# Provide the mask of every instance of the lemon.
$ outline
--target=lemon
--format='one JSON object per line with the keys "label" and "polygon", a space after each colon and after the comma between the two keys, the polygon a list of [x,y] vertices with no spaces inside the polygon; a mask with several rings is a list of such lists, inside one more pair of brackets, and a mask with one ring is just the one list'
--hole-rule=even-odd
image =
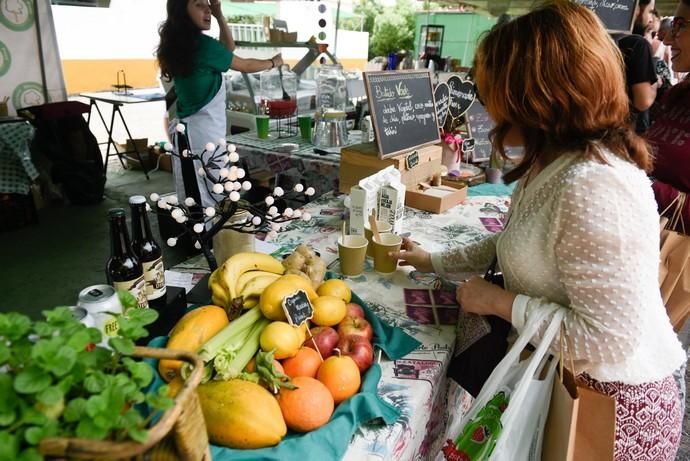
{"label": "lemon", "polygon": [[280,321],[276,321],[269,324],[263,331],[260,337],[260,345],[262,350],[266,352],[275,350],[274,356],[277,360],[295,356],[301,345],[301,334],[298,327],[294,327],[285,322]]}
{"label": "lemon", "polygon": [[351,290],[345,282],[341,280],[337,279],[331,279],[322,283],[317,290],[317,294],[320,296],[332,296],[340,298],[347,304],[351,301]]}
{"label": "lemon", "polygon": [[320,296],[311,302],[315,311],[311,320],[315,324],[321,326],[333,326],[338,324],[345,318],[347,310],[346,304],[342,298],[333,296]]}

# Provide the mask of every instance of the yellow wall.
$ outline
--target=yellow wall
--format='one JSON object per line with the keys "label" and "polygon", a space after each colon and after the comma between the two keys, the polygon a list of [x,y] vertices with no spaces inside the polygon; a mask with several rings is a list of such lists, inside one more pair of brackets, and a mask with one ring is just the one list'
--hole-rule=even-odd
{"label": "yellow wall", "polygon": [[[67,94],[77,94],[83,92],[112,90],[117,81],[117,74],[119,70],[125,70],[127,84],[135,88],[148,88],[158,86],[158,67],[155,59],[143,59],[119,60],[63,60],[62,62]],[[344,59],[340,61],[345,70],[364,70],[367,62],[365,59]],[[292,62],[287,59],[287,63],[293,66],[297,61]]]}

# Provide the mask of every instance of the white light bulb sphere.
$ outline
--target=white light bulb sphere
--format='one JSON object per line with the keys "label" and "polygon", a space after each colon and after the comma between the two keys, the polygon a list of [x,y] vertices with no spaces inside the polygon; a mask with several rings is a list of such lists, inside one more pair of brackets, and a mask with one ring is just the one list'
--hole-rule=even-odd
{"label": "white light bulb sphere", "polygon": [[239,201],[240,197],[240,196],[239,192],[235,191],[234,191],[229,194],[230,201],[235,202]]}
{"label": "white light bulb sphere", "polygon": [[205,169],[204,171],[203,167],[200,167],[198,170],[198,175],[202,177],[204,177],[206,174]]}
{"label": "white light bulb sphere", "polygon": [[165,149],[166,153],[168,152],[172,152],[174,147],[173,146],[171,143],[168,142],[164,144],[164,151]]}
{"label": "white light bulb sphere", "polygon": [[182,152],[182,157],[186,157],[185,158],[189,156],[189,150],[185,149]]}
{"label": "white light bulb sphere", "polygon": [[216,183],[218,184],[214,184],[212,189],[215,194],[220,194],[223,192],[224,188],[222,184]]}
{"label": "white light bulb sphere", "polygon": [[185,200],[185,205],[191,207],[195,205],[196,204],[195,199],[191,197],[187,197]]}
{"label": "white light bulb sphere", "polygon": [[164,199],[163,201],[162,199],[157,202],[157,206],[162,209],[166,209],[170,206],[168,204]]}
{"label": "white light bulb sphere", "polygon": [[310,221],[311,219],[311,214],[308,212],[304,212],[302,215],[302,220],[305,221]]}
{"label": "white light bulb sphere", "polygon": [[307,196],[313,196],[315,193],[315,189],[312,187],[308,187],[304,193]]}
{"label": "white light bulb sphere", "polygon": [[229,170],[226,168],[221,168],[219,171],[219,176],[223,178],[224,178],[228,177],[229,173]]}
{"label": "white light bulb sphere", "polygon": [[222,138],[219,138],[217,142],[219,146],[226,146],[227,144],[227,143],[226,139]]}
{"label": "white light bulb sphere", "polygon": [[294,211],[293,209],[288,207],[284,210],[283,215],[287,217],[292,217],[294,213]]}
{"label": "white light bulb sphere", "polygon": [[252,186],[251,182],[247,181],[244,181],[242,184],[242,189],[246,191],[247,191],[251,190]]}
{"label": "white light bulb sphere", "polygon": [[294,186],[294,191],[300,193],[304,190],[304,186],[300,183],[299,183]]}
{"label": "white light bulb sphere", "polygon": [[211,152],[215,150],[216,148],[215,144],[214,144],[210,142],[205,145],[205,150],[209,152]]}
{"label": "white light bulb sphere", "polygon": [[231,170],[228,175],[228,179],[232,181],[236,181],[238,179],[237,174],[237,172]]}
{"label": "white light bulb sphere", "polygon": [[257,216],[254,216],[252,219],[252,224],[256,226],[258,226],[260,225],[262,221],[261,217]]}
{"label": "white light bulb sphere", "polygon": [[273,195],[277,196],[275,197],[280,197],[284,195],[284,190],[280,187],[276,187],[273,192]]}
{"label": "white light bulb sphere", "polygon": [[207,207],[205,210],[205,214],[207,217],[211,217],[215,216],[216,212],[216,210],[212,207]]}
{"label": "white light bulb sphere", "polygon": [[178,208],[172,209],[171,216],[176,219],[180,217],[184,216],[184,212],[180,209]]}
{"label": "white light bulb sphere", "polygon": [[275,199],[271,196],[267,196],[265,199],[265,203],[269,206],[273,205],[275,203]]}
{"label": "white light bulb sphere", "polygon": [[152,208],[151,207],[147,202],[146,205],[146,210],[147,212],[151,212]]}
{"label": "white light bulb sphere", "polygon": [[232,153],[236,152],[236,145],[232,144],[228,144],[227,147],[227,152]]}
{"label": "white light bulb sphere", "polygon": [[226,192],[230,192],[234,190],[234,183],[230,182],[226,182],[224,185],[224,188]]}
{"label": "white light bulb sphere", "polygon": [[268,214],[271,216],[275,216],[278,214],[278,210],[277,207],[273,206],[271,206],[268,210]]}
{"label": "white light bulb sphere", "polygon": [[166,198],[167,203],[171,204],[172,205],[176,205],[179,203],[178,198],[176,195],[172,195]]}
{"label": "white light bulb sphere", "polygon": [[150,193],[150,200],[153,202],[158,202],[160,199],[160,195],[156,193],[152,193],[151,195]]}
{"label": "white light bulb sphere", "polygon": [[[230,162],[235,163],[239,161],[239,154],[233,151],[229,153],[228,158]],[[229,150],[229,147],[228,148]]]}
{"label": "white light bulb sphere", "polygon": [[173,237],[169,238],[168,238],[166,243],[167,243],[168,246],[173,247],[177,244],[177,238],[171,238]]}
{"label": "white light bulb sphere", "polygon": [[238,191],[242,190],[242,184],[239,182],[235,182],[233,183],[234,187],[234,190]]}
{"label": "white light bulb sphere", "polygon": [[240,179],[244,178],[246,175],[246,173],[244,169],[240,168],[237,171],[237,177]]}
{"label": "white light bulb sphere", "polygon": [[198,223],[193,226],[193,228],[194,232],[199,233],[203,232],[204,228],[204,225],[200,223]]}
{"label": "white light bulb sphere", "polygon": [[176,126],[176,131],[179,133],[184,133],[186,129],[185,125],[181,123],[178,123]]}
{"label": "white light bulb sphere", "polygon": [[298,209],[299,210],[294,210],[293,217],[294,218],[300,218],[302,215],[302,211]]}
{"label": "white light bulb sphere", "polygon": [[195,241],[194,247],[197,249],[201,249],[201,245],[199,241],[197,241],[196,243]]}
{"label": "white light bulb sphere", "polygon": [[186,216],[182,215],[184,216],[179,216],[175,218],[174,218],[176,222],[181,224],[185,222],[187,220]]}

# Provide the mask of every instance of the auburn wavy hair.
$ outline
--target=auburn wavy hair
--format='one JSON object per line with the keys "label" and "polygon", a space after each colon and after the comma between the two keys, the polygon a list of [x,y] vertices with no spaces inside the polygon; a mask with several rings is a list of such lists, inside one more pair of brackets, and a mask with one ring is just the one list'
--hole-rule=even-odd
{"label": "auburn wavy hair", "polygon": [[198,46],[198,38],[202,32],[191,20],[187,11],[188,0],[167,0],[167,19],[159,27],[160,42],[156,52],[162,76],[168,79],[172,79],[177,76],[185,76],[191,74],[196,58]]}
{"label": "auburn wavy hair", "polygon": [[626,93],[621,53],[593,12],[573,1],[557,0],[542,5],[531,12],[494,28],[482,39],[475,54],[474,75],[477,87],[487,111],[496,123],[489,136],[500,155],[505,156],[505,138],[512,127],[516,127],[524,139],[524,157],[517,167],[506,175],[506,183],[519,178],[540,158],[552,159],[569,151],[584,151],[584,156],[605,162],[602,146],[648,172],[651,168],[651,158],[646,143],[633,132],[629,119],[629,101]]}

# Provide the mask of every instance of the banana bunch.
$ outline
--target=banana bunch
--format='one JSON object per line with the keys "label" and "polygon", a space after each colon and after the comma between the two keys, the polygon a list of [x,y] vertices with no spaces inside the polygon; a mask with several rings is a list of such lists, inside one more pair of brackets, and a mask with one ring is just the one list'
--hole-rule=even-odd
{"label": "banana bunch", "polygon": [[260,295],[267,286],[284,274],[285,269],[280,261],[267,254],[251,252],[244,252],[232,256],[224,264],[211,274],[209,281],[209,286],[214,304],[228,308],[239,305],[246,309],[257,306]]}

